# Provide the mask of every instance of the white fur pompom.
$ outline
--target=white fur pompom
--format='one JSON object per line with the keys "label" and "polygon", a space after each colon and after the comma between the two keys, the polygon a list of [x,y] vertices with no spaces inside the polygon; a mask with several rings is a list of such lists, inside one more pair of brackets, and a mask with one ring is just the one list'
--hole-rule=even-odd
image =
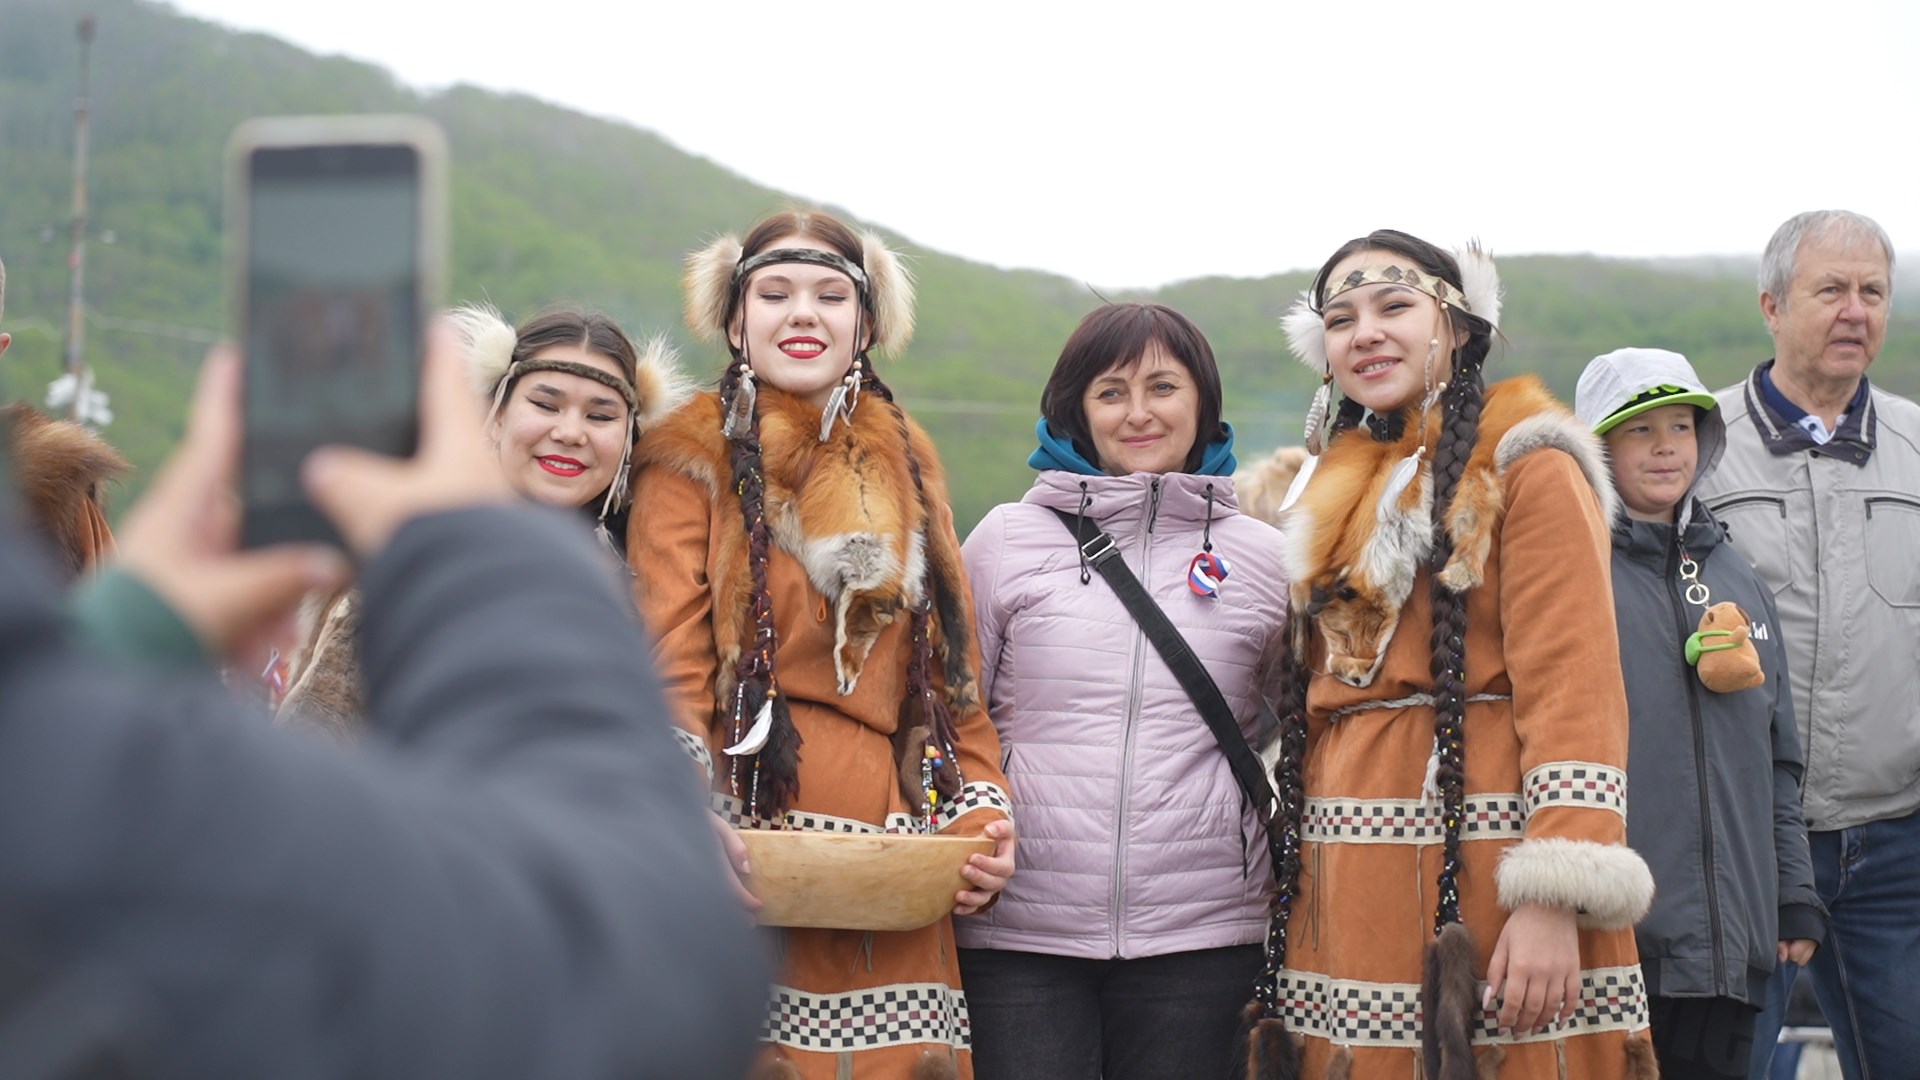
{"label": "white fur pompom", "polygon": [[703,249],[689,254],[685,261],[683,275],[685,317],[688,327],[701,341],[715,341],[724,338],[729,304],[732,294],[732,274],[742,255],[741,243],[735,235],[727,234],[719,237]]}
{"label": "white fur pompom", "polygon": [[1455,253],[1461,269],[1463,290],[1470,311],[1495,327],[1499,326],[1502,301],[1499,275],[1491,256],[1476,239],[1468,242],[1464,249]]}
{"label": "white fur pompom", "polygon": [[645,343],[639,350],[634,383],[638,405],[636,416],[637,429],[644,432],[691,397],[695,387],[680,369],[676,352],[665,335],[656,335]]}
{"label": "white fur pompom", "polygon": [[447,317],[461,338],[465,364],[471,384],[477,396],[484,398],[490,397],[510,365],[517,340],[516,332],[493,306],[484,303],[463,305],[452,310]]}
{"label": "white fur pompom", "polygon": [[896,358],[903,352],[913,333],[915,324],[915,286],[912,274],[901,257],[887,247],[881,237],[870,230],[862,234],[862,262],[868,277],[875,314],[872,347]]}
{"label": "white fur pompom", "polygon": [[1304,290],[1282,320],[1282,326],[1287,336],[1289,345],[1298,360],[1318,375],[1325,375],[1330,368],[1325,349],[1325,332],[1322,316],[1311,308],[1310,294]]}

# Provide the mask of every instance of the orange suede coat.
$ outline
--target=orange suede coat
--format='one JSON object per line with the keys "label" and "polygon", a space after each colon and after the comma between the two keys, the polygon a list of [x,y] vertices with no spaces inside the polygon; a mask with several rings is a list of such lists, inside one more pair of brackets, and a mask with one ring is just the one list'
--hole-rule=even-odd
{"label": "orange suede coat", "polygon": [[[835,567],[846,536],[865,528],[891,550],[906,551],[922,517],[903,463],[901,428],[884,402],[868,398],[825,445],[817,440],[820,410],[762,387],[760,423],[770,532],[767,578],[778,638],[775,673],[801,739],[798,798],[783,825],[841,831],[912,831],[918,809],[902,794],[891,743],[905,691],[909,644],[905,612],[879,626],[861,663],[851,663],[837,603],[817,582],[850,567]],[[693,754],[713,772],[715,809],[743,825],[743,803],[730,788],[721,751],[730,739],[729,699],[745,590],[744,527],[714,393],[697,397],[643,438],[636,452],[635,499],[628,544],[638,606],[656,637],[656,658]],[[777,930],[781,966],[765,1029],[769,1061],[784,1061],[808,1079],[971,1076],[969,1028],[949,917],[917,931],[876,933],[815,929]],[[942,800],[937,824],[949,832],[975,834],[1009,810],[996,735],[972,688],[979,667],[971,630],[960,643],[968,685],[950,689],[936,657],[936,682],[954,704],[963,790],[958,800]],[[933,519],[925,558],[958,566],[958,550],[937,458],[926,437],[909,421],[905,426],[924,472]],[[858,675],[851,693],[840,694],[838,669],[851,665]],[[907,578],[918,557],[911,554],[894,569]],[[971,612],[962,577],[958,603]],[[888,593],[883,582],[860,595]]]}
{"label": "orange suede coat", "polygon": [[[1475,944],[1475,973],[1482,981],[1510,909],[1529,899],[1579,909],[1582,998],[1572,1019],[1532,1035],[1497,1031],[1497,1004],[1481,1013],[1473,1039],[1482,1077],[1616,1080],[1651,1076],[1646,1002],[1631,928],[1652,894],[1648,869],[1625,844],[1627,721],[1610,590],[1604,463],[1592,439],[1555,405],[1502,448],[1497,482],[1504,513],[1493,528],[1481,584],[1467,592],[1465,768],[1466,810],[1462,832],[1461,913]],[[1421,795],[1433,744],[1430,576],[1422,558],[1375,678],[1361,688],[1327,674],[1327,645],[1316,622],[1309,627],[1305,653],[1311,669],[1301,878],[1292,912],[1279,1000],[1288,1029],[1305,1038],[1305,1077],[1326,1077],[1330,1059],[1350,1056],[1353,1079],[1419,1077],[1423,948],[1432,938],[1442,847],[1439,800]],[[1313,524],[1348,496],[1309,483],[1300,520],[1289,523],[1287,543],[1304,581],[1312,575]],[[1374,452],[1364,428],[1340,434],[1325,456]],[[1373,528],[1377,515],[1366,506],[1347,528]],[[1340,477],[1322,461],[1317,481]]]}

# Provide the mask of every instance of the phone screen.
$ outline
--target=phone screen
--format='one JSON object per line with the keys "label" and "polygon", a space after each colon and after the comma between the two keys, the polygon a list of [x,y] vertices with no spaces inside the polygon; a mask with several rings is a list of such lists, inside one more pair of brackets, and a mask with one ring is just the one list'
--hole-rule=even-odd
{"label": "phone screen", "polygon": [[417,440],[417,395],[423,331],[420,268],[421,172],[416,149],[406,145],[330,145],[255,149],[249,157],[245,265],[246,441],[243,469],[244,543],[250,546],[286,540],[318,539],[339,542],[332,526],[307,501],[299,480],[300,464],[314,447],[348,443],[390,455],[411,455]]}

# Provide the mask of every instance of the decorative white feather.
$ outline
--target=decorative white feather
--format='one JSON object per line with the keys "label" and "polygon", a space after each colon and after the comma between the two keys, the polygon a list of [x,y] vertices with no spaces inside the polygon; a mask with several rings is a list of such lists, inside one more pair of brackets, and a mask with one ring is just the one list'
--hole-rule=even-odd
{"label": "decorative white feather", "polygon": [[1465,247],[1454,254],[1461,268],[1463,292],[1470,311],[1498,328],[1502,304],[1501,289],[1498,273],[1491,256],[1476,239],[1468,242]]}
{"label": "decorative white feather", "polygon": [[1325,349],[1325,332],[1322,316],[1311,308],[1310,293],[1304,290],[1281,321],[1292,351],[1298,360],[1318,375],[1325,375],[1330,368]]}
{"label": "decorative white feather", "polygon": [[869,230],[862,233],[862,264],[868,276],[875,315],[872,347],[894,358],[899,357],[912,337],[915,324],[915,285],[912,274],[901,257],[887,247],[879,235]]}
{"label": "decorative white feather", "polygon": [[687,326],[701,341],[723,340],[727,329],[725,324],[732,292],[732,274],[741,257],[742,249],[739,239],[730,233],[719,237],[703,249],[690,253],[684,263],[683,278],[684,309]]}
{"label": "decorative white feather", "polygon": [[477,396],[489,398],[511,364],[517,338],[515,331],[492,305],[483,303],[459,306],[448,313],[447,318],[461,338],[464,362],[472,386]]}
{"label": "decorative white feather", "polygon": [[634,385],[638,404],[636,415],[637,430],[644,432],[689,399],[695,391],[695,385],[680,368],[676,351],[665,335],[655,335],[639,349]]}

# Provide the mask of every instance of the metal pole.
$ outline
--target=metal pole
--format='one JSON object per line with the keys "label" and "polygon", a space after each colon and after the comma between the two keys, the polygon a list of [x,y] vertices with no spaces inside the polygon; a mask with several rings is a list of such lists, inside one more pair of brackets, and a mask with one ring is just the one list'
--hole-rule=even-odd
{"label": "metal pole", "polygon": [[91,388],[91,379],[84,362],[84,259],[87,222],[87,187],[89,96],[89,56],[96,23],[90,14],[79,19],[78,34],[80,46],[80,85],[75,107],[75,167],[70,258],[70,289],[67,324],[65,370],[72,378],[74,391],[68,417],[79,420],[85,407],[86,392]]}

